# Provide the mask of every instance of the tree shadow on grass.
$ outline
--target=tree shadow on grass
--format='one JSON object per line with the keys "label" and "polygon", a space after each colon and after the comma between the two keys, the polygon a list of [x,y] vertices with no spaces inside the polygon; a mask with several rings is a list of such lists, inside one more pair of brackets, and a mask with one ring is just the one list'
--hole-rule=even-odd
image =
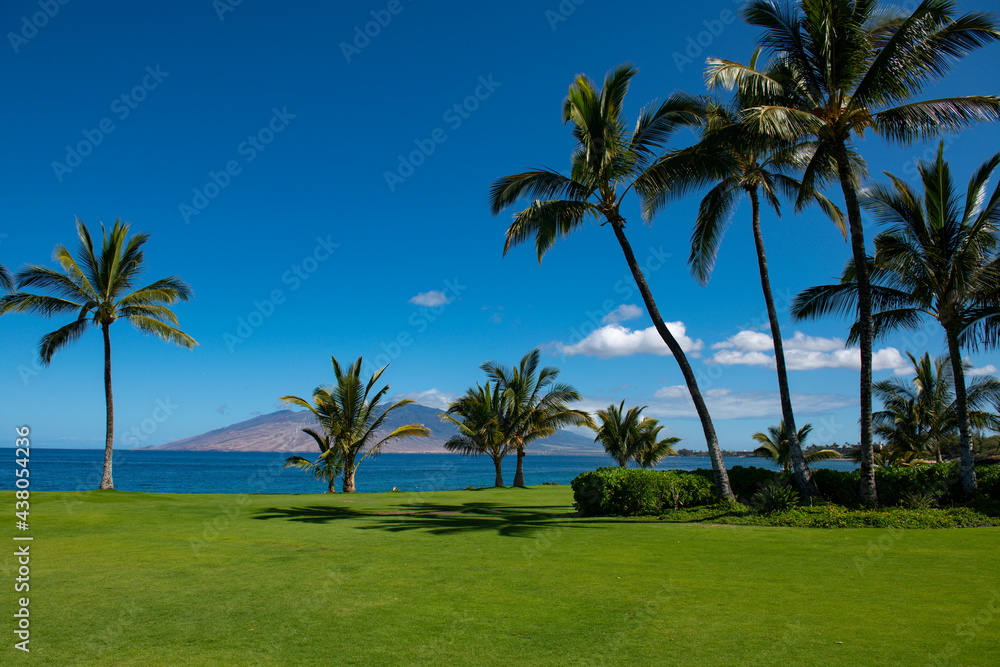
{"label": "tree shadow on grass", "polygon": [[370,520],[368,524],[355,526],[362,530],[383,530],[389,532],[400,532],[418,530],[440,535],[476,531],[493,531],[502,536],[527,538],[542,530],[559,527],[583,527],[586,525],[563,520],[577,515],[573,513],[554,513],[552,506],[511,506],[486,502],[475,502],[462,504],[420,503],[402,504],[391,509],[365,510],[334,505],[322,506],[271,508],[259,511],[254,518],[259,520],[278,519],[309,523],[326,523],[345,520]]}

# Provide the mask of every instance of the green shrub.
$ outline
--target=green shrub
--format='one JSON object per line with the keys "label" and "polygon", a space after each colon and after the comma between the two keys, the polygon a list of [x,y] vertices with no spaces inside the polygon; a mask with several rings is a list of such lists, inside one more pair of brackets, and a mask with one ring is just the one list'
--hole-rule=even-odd
{"label": "green shrub", "polygon": [[977,482],[980,496],[984,496],[1000,502],[1000,465],[984,465],[976,467]]}
{"label": "green shrub", "polygon": [[614,467],[605,467],[593,472],[580,474],[571,482],[576,507],[583,516],[632,516],[657,515],[667,510],[714,502],[713,485],[701,475],[683,471],[661,471]]}
{"label": "green shrub", "polygon": [[762,513],[767,514],[779,512],[786,512],[797,506],[799,502],[799,493],[790,486],[785,486],[772,482],[759,490],[751,497],[751,505],[756,508]]}
{"label": "green shrub", "polygon": [[859,503],[860,472],[856,471],[844,471],[822,468],[811,469],[813,478],[817,485],[821,497],[843,506],[853,506]]}

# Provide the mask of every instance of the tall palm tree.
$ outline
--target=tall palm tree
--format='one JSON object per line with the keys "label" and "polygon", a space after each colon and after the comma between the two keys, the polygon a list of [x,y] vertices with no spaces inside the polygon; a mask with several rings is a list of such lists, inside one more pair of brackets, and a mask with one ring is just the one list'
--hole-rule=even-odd
{"label": "tall palm tree", "polygon": [[673,445],[679,443],[682,439],[675,436],[659,438],[660,431],[664,428],[655,418],[644,418],[639,426],[639,437],[636,448],[633,454],[633,458],[640,467],[644,469],[653,467],[667,456],[676,455]]}
{"label": "tall palm tree", "polygon": [[442,420],[459,428],[459,434],[450,438],[444,445],[445,449],[468,456],[476,456],[485,455],[490,457],[495,467],[495,487],[503,487],[502,460],[509,451],[508,429],[506,419],[508,411],[507,396],[498,382],[492,385],[488,382],[483,386],[478,384],[449,405],[446,413],[439,415]]}
{"label": "tall palm tree", "polygon": [[641,414],[646,406],[635,406],[624,412],[624,399],[618,406],[611,404],[605,409],[600,410],[596,413],[601,426],[595,428],[596,433],[595,442],[601,443],[606,453],[616,460],[620,467],[626,467],[628,460],[632,459],[637,451],[639,442],[642,436],[640,432],[640,425],[643,421]]}
{"label": "tall palm tree", "polygon": [[742,13],[747,22],[764,30],[760,43],[775,54],[779,65],[765,73],[737,63],[714,58],[708,60],[709,84],[745,89],[768,100],[749,110],[743,118],[764,132],[789,139],[808,137],[816,139],[816,150],[801,179],[807,188],[831,157],[836,164],[845,201],[853,256],[858,269],[858,341],[860,352],[861,499],[873,503],[877,501],[873,466],[871,393],[872,351],[872,304],[863,227],[857,192],[861,175],[850,155],[850,144],[869,128],[891,142],[903,143],[965,128],[975,121],[1000,119],[1000,97],[985,95],[907,102],[927,84],[943,77],[955,61],[977,48],[1000,38],[993,16],[982,12],[954,17],[952,0],[925,0],[910,14],[880,6],[875,0],[803,0],[795,4],[773,0],[751,0]]}
{"label": "tall palm tree", "polygon": [[[786,425],[783,420],[778,426],[770,426],[766,432],[753,433],[752,438],[760,444],[753,453],[758,456],[768,458],[782,467],[784,472],[790,472],[792,468],[792,461],[790,448],[791,438]],[[840,458],[840,454],[833,450],[819,450],[808,453],[804,457],[807,463]],[[797,441],[802,445],[814,427],[810,424],[806,424],[797,432]]]}
{"label": "tall palm tree", "polygon": [[425,437],[432,433],[425,425],[409,424],[398,427],[386,435],[380,434],[389,413],[414,402],[409,399],[400,400],[383,409],[381,403],[390,386],[386,385],[370,396],[372,389],[388,365],[377,370],[365,384],[361,379],[362,356],[344,370],[335,357],[331,356],[336,384],[329,387],[317,387],[313,393],[313,403],[293,395],[281,396],[282,402],[306,408],[314,414],[326,437],[313,436],[319,443],[326,442],[329,449],[336,453],[328,455],[339,457],[343,463],[343,493],[355,492],[355,471],[367,457],[376,457],[387,442],[412,436]]}
{"label": "tall palm tree", "polygon": [[[39,348],[41,363],[47,366],[56,351],[74,342],[92,325],[101,327],[104,341],[104,380],[106,403],[106,447],[101,489],[113,489],[112,465],[114,422],[111,364],[110,326],[117,320],[129,321],[137,330],[189,349],[198,344],[193,338],[179,329],[177,318],[168,306],[190,299],[192,293],[189,287],[175,275],[136,289],[135,285],[142,271],[144,256],[142,248],[150,236],[144,232],[129,236],[130,226],[117,219],[110,232],[102,226],[102,242],[98,251],[82,219],[76,220],[80,243],[75,258],[64,245],[56,245],[53,257],[61,264],[62,272],[39,265],[29,265],[16,274],[17,290],[0,298],[0,315],[13,312],[31,313],[47,317],[76,312],[76,319],[60,328],[43,336]],[[36,294],[20,291],[30,286],[46,290],[52,294]]]}
{"label": "tall palm tree", "polygon": [[[871,187],[861,201],[877,221],[893,226],[876,237],[874,258],[866,258],[863,263],[872,276],[871,292],[876,308],[871,324],[874,337],[881,337],[898,328],[917,328],[924,316],[934,317],[944,329],[954,379],[960,439],[962,492],[972,494],[976,489],[973,445],[971,441],[967,394],[961,347],[996,347],[1000,340],[1000,183],[987,200],[989,178],[1000,162],[1000,152],[988,160],[971,176],[963,207],[944,158],[942,141],[935,162],[920,164],[918,168],[923,184],[923,197],[906,182],[888,173],[893,186],[879,185]],[[839,284],[810,288],[797,296],[791,310],[796,317],[816,317],[831,313],[855,313],[860,286],[855,262],[849,262]],[[859,339],[862,329],[860,320],[852,328],[849,341]]]}
{"label": "tall palm tree", "polygon": [[507,434],[509,449],[516,452],[517,462],[513,487],[524,487],[523,462],[526,446],[532,441],[553,435],[562,426],[590,426],[593,422],[589,414],[583,411],[569,408],[567,404],[581,400],[579,393],[570,385],[555,382],[561,371],[555,367],[546,367],[539,369],[540,351],[535,349],[523,356],[517,367],[508,367],[492,361],[484,363],[481,367],[498,385],[505,395],[504,428]]}
{"label": "tall palm tree", "polygon": [[[691,239],[691,250],[688,262],[693,275],[702,286],[708,283],[724,236],[738,201],[746,195],[751,205],[751,228],[755,244],[759,271],[773,345],[780,400],[784,422],[789,425],[788,439],[795,479],[800,490],[806,497],[818,495],[818,489],[804,458],[797,438],[780,329],[772,292],[760,220],[760,196],[780,218],[780,195],[802,202],[815,202],[847,238],[843,213],[821,193],[810,188],[808,196],[798,199],[804,185],[789,174],[807,163],[815,147],[815,142],[787,142],[755,132],[740,121],[743,112],[754,105],[748,90],[737,90],[730,104],[711,106],[699,144],[676,152],[667,159],[703,178],[723,167],[715,183],[701,201]],[[666,190],[663,196],[652,199],[647,216],[653,217],[672,192]],[[756,71],[760,48],[752,56],[749,67]],[[822,176],[834,174],[833,165],[826,165]]]}
{"label": "tall palm tree", "polygon": [[502,177],[495,181],[490,192],[491,211],[495,215],[523,200],[531,201],[528,207],[518,212],[506,233],[504,254],[533,236],[539,263],[558,238],[566,237],[590,220],[603,221],[614,233],[655,327],[679,366],[701,422],[714,469],[716,492],[721,497],[733,497],[712,420],[692,369],[679,343],[665,325],[625,233],[626,222],[619,210],[625,195],[633,189],[643,202],[670,186],[675,175],[659,161],[665,143],[679,126],[698,125],[704,113],[703,105],[697,100],[682,93],[675,93],[662,103],[642,110],[632,132],[627,130],[623,104],[631,79],[638,71],[632,66],[622,65],[608,73],[600,90],[583,74],[576,78],[563,104],[563,121],[572,125],[572,133],[577,143],[572,155],[569,177],[545,168]]}
{"label": "tall palm tree", "polygon": [[294,467],[300,468],[313,473],[315,479],[326,481],[328,485],[327,493],[336,493],[335,485],[336,479],[344,470],[344,460],[341,450],[331,446],[332,437],[328,434],[321,434],[311,428],[300,429],[312,437],[317,443],[321,453],[315,462],[299,456],[292,456],[287,458],[284,465],[285,468]]}

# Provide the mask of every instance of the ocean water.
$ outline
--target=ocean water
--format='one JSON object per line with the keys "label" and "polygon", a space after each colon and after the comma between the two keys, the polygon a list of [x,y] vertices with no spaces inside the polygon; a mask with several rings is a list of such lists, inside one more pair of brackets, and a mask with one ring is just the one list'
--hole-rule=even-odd
{"label": "ocean water", "polygon": [[[113,474],[115,488],[121,491],[168,493],[262,493],[285,494],[322,493],[326,485],[301,469],[283,469],[283,463],[288,453],[252,452],[196,452],[117,450],[114,455]],[[469,458],[453,454],[384,454],[376,458],[365,460],[356,471],[356,489],[361,492],[385,492],[397,488],[402,491],[426,491],[460,489],[494,485],[493,461],[485,457]],[[103,469],[103,450],[83,450],[32,448],[29,457],[30,491],[71,491],[98,489]],[[533,455],[524,458],[525,483],[529,485],[548,483],[567,484],[578,474],[615,464],[609,456],[579,456]],[[0,447],[0,489],[15,489],[15,449]],[[688,470],[712,467],[708,457],[668,457],[657,468]],[[759,458],[726,459],[726,466],[740,465],[776,468]],[[511,485],[517,460],[510,456],[503,460],[504,484]],[[813,466],[852,470],[857,465],[848,461],[827,461]],[[301,453],[312,460],[316,452]]]}

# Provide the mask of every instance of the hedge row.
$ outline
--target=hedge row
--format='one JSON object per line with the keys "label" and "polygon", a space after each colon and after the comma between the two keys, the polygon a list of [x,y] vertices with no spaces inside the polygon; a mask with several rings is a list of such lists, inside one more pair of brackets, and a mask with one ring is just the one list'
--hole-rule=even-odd
{"label": "hedge row", "polygon": [[699,473],[682,471],[662,471],[615,467],[605,467],[576,477],[571,483],[577,510],[584,516],[629,516],[658,515],[673,508],[709,504],[715,501],[712,482]]}
{"label": "hedge row", "polygon": [[[608,467],[580,475],[571,482],[577,508],[583,516],[630,516],[659,515],[676,508],[715,503],[713,471],[704,469],[692,471],[661,471],[614,467]],[[964,504],[959,479],[959,463],[953,462],[914,467],[876,468],[875,475],[880,504],[884,506],[910,505],[915,497],[931,497],[941,505]],[[815,468],[812,472],[822,498],[846,507],[859,506],[860,472]],[[733,466],[728,472],[733,492],[742,503],[747,504],[755,493],[771,483],[792,484],[789,475],[757,467]],[[980,496],[1000,501],[1000,465],[986,465],[975,468]]]}

